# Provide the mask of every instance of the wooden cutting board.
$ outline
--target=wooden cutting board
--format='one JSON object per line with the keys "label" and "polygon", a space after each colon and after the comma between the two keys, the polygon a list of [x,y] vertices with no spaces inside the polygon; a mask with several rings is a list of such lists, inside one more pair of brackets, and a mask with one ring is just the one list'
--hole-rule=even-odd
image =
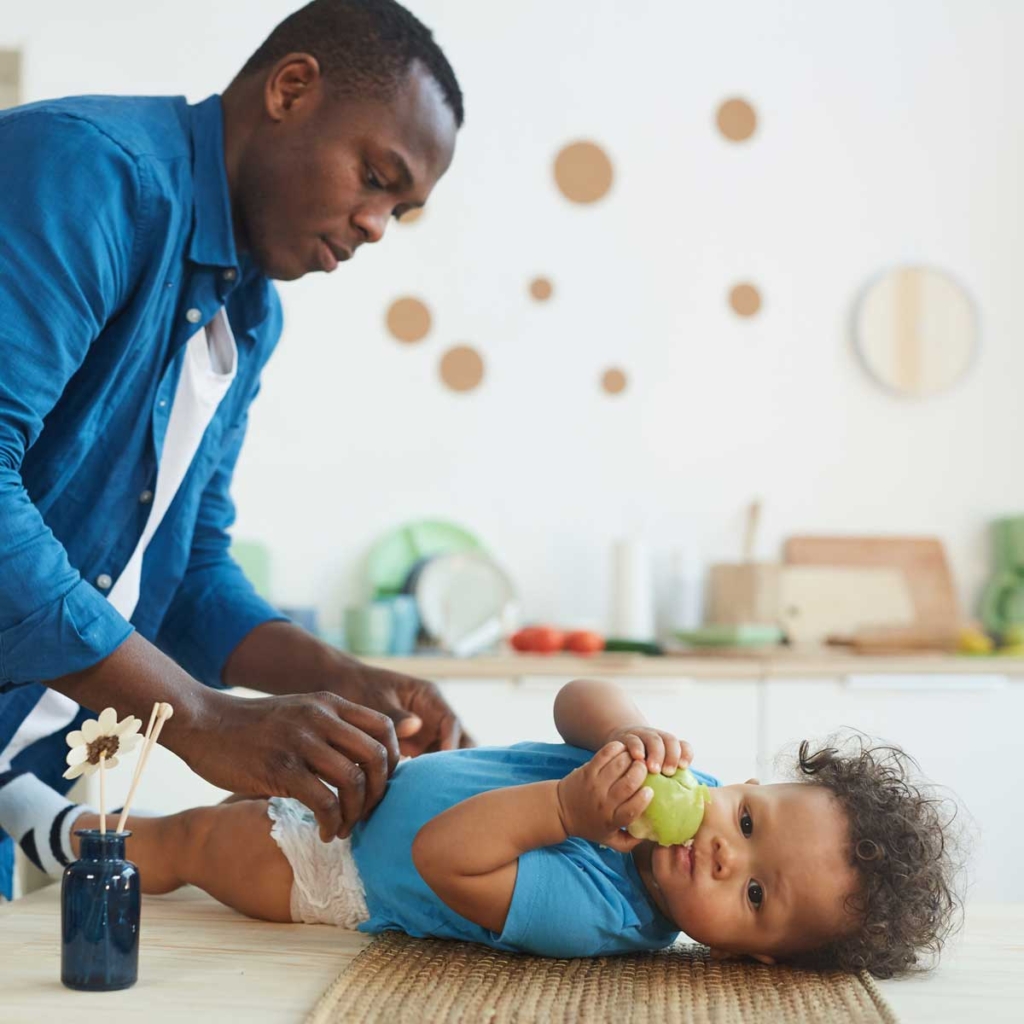
{"label": "wooden cutting board", "polygon": [[784,560],[787,564],[803,565],[867,567],[898,569],[904,574],[914,610],[914,626],[924,630],[955,631],[961,619],[952,576],[942,541],[936,538],[911,537],[794,536],[785,541]]}
{"label": "wooden cutting board", "polygon": [[781,572],[779,591],[779,619],[791,644],[823,644],[835,637],[853,638],[860,630],[870,627],[910,627],[916,622],[916,613],[904,573],[897,568],[848,566],[784,565]]}

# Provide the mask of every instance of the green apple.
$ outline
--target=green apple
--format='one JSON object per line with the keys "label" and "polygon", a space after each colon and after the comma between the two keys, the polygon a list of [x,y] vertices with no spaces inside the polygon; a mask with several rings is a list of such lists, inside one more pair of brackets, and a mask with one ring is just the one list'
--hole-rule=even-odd
{"label": "green apple", "polygon": [[648,774],[644,786],[652,789],[654,794],[643,814],[628,827],[628,832],[636,838],[649,839],[663,846],[685,844],[693,838],[699,828],[703,818],[705,804],[711,801],[707,785],[700,783],[689,769],[679,769],[674,775]]}

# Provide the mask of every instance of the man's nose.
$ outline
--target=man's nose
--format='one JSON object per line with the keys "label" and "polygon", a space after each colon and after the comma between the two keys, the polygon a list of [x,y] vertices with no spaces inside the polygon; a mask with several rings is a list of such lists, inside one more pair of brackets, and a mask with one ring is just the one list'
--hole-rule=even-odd
{"label": "man's nose", "polygon": [[353,218],[364,242],[375,243],[383,238],[387,226],[388,218],[387,214],[368,209],[364,209],[357,212]]}

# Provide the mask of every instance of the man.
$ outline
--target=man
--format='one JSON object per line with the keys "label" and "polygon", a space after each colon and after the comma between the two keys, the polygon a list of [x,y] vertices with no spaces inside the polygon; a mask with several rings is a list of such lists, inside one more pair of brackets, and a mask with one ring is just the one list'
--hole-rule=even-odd
{"label": "man", "polygon": [[[457,720],[433,684],[363,666],[290,623],[256,594],[228,553],[233,508],[228,489],[261,373],[281,334],[281,311],[270,279],[292,280],[317,270],[330,273],[365,244],[381,240],[389,218],[423,205],[450,163],[464,108],[455,75],[426,27],[393,0],[315,0],[280,24],[223,94],[191,107],[181,98],[82,97],[15,108],[0,116],[0,784],[36,777],[65,791],[63,735],[105,705],[146,720],[154,701],[170,701],[176,711],[160,738],[198,773],[225,790],[295,796],[315,811],[323,839],[344,835],[379,800],[399,754],[466,745]],[[239,684],[280,696],[248,701],[222,692]],[[10,841],[0,850],[0,890],[10,894]]]}

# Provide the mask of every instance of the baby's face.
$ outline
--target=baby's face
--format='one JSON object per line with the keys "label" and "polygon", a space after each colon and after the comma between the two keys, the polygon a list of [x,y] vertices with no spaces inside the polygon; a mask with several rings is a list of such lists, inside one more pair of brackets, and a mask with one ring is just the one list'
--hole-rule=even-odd
{"label": "baby's face", "polygon": [[752,782],[713,789],[702,823],[691,847],[661,847],[647,842],[633,853],[642,878],[657,906],[689,937],[725,954],[752,955],[767,962],[815,947],[849,930],[855,923],[843,906],[845,898],[857,889],[857,875],[849,860],[847,820],[832,795],[825,788],[811,784],[758,785]]}

